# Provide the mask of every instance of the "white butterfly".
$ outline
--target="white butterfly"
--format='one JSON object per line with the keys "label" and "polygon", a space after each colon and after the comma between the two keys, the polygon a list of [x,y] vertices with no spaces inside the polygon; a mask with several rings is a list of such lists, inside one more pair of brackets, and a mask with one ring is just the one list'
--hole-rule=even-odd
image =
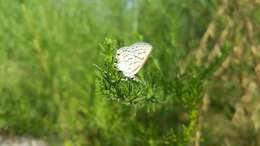
{"label": "white butterfly", "polygon": [[148,44],[150,43],[139,42],[127,47],[123,47],[117,50],[116,55],[117,62],[116,67],[123,73],[125,77],[133,79],[134,78],[136,73],[140,70],[146,61],[148,57],[152,50],[152,45]]}

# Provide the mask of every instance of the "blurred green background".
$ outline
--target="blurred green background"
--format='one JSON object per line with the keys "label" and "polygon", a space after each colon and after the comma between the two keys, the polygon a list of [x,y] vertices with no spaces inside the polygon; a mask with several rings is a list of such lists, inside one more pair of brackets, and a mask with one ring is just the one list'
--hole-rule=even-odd
{"label": "blurred green background", "polygon": [[[147,116],[147,112],[135,115],[135,110],[130,107],[119,105],[113,101],[109,101],[96,92],[95,69],[94,64],[101,65],[103,61],[100,45],[107,37],[119,40],[129,45],[141,39],[152,44],[154,48],[152,55],[168,77],[173,76],[176,65],[185,68],[188,59],[194,57],[198,66],[206,66],[217,54],[226,40],[232,47],[232,51],[223,63],[205,83],[205,87],[203,91],[203,100],[199,106],[198,130],[190,139],[190,145],[203,146],[255,146],[260,145],[260,25],[260,0],[254,0],[124,0],[0,0],[0,134],[4,136],[25,136],[43,139],[52,145],[72,146],[77,145],[172,145],[154,138],[161,134],[154,129],[160,129],[155,119],[162,119],[167,123],[173,123],[171,116],[177,116],[172,106],[170,110],[162,109],[152,114],[153,118]],[[145,129],[144,124],[149,125]]]}

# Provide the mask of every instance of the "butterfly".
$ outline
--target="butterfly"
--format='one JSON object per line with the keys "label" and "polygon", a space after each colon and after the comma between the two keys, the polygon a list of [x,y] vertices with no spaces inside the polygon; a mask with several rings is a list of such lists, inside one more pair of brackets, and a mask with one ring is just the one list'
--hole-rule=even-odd
{"label": "butterfly", "polygon": [[138,72],[143,66],[152,50],[152,45],[148,44],[150,43],[141,42],[137,42],[139,43],[135,43],[130,46],[124,47],[121,48],[116,51],[116,56],[117,62],[116,66],[118,70],[122,72],[124,76],[128,78],[133,79],[135,78],[135,74],[139,73]]}

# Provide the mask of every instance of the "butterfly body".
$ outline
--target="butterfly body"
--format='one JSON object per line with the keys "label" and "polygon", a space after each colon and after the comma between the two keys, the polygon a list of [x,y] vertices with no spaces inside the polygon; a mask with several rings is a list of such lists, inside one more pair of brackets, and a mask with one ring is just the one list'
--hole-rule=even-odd
{"label": "butterfly body", "polygon": [[116,66],[120,72],[121,71],[124,75],[125,77],[130,78],[134,78],[136,73],[140,70],[146,61],[148,57],[152,50],[152,45],[143,42],[139,42],[127,47],[123,47],[117,50],[116,55],[117,62]]}

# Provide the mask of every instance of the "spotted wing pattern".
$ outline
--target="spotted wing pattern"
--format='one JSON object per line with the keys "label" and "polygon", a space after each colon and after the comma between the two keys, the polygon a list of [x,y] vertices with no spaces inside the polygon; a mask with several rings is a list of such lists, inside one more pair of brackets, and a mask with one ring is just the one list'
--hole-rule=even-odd
{"label": "spotted wing pattern", "polygon": [[118,70],[122,71],[123,75],[129,78],[134,78],[135,74],[140,70],[146,61],[150,53],[151,53],[152,47],[150,44],[142,42],[139,42],[127,47],[125,47],[118,49],[116,53],[117,65]]}

